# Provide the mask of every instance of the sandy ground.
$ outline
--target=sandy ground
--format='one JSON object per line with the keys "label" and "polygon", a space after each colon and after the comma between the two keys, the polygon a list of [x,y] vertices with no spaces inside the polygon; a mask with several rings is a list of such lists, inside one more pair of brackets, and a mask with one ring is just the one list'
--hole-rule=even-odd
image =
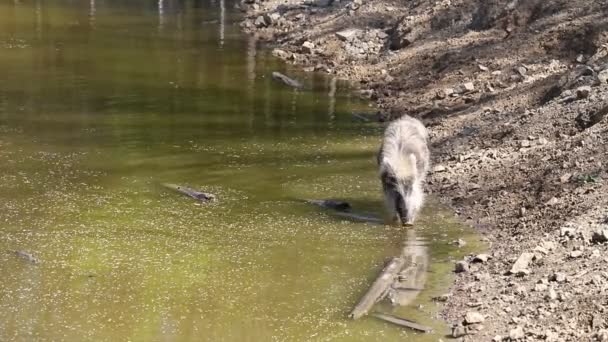
{"label": "sandy ground", "polygon": [[381,120],[405,114],[421,118],[431,132],[434,167],[428,189],[451,206],[463,220],[476,227],[491,246],[487,254],[462,260],[456,282],[447,296],[442,316],[454,327],[454,336],[465,341],[539,340],[554,341],[608,341],[608,117],[608,2],[597,0],[531,0],[525,1],[473,0],[355,1],[246,0],[238,6],[244,11],[243,30],[258,37],[279,57],[310,71],[317,70],[360,83],[360,94],[376,102]]}

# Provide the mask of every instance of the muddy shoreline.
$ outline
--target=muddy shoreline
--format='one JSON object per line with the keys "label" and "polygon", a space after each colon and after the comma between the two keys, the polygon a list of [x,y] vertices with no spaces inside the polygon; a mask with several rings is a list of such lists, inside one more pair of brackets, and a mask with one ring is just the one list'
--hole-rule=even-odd
{"label": "muddy shoreline", "polygon": [[442,317],[455,326],[454,337],[469,341],[535,340],[552,341],[608,341],[608,266],[608,146],[608,4],[600,1],[538,1],[518,2],[458,0],[401,2],[385,1],[308,1],[246,0],[237,6],[246,14],[241,27],[271,49],[274,55],[307,71],[323,72],[360,84],[360,95],[375,102],[382,118],[408,114],[419,118],[430,128],[434,169],[429,179],[429,191],[453,208],[462,220],[477,228],[491,247],[486,257],[461,259],[455,284],[446,298]]}

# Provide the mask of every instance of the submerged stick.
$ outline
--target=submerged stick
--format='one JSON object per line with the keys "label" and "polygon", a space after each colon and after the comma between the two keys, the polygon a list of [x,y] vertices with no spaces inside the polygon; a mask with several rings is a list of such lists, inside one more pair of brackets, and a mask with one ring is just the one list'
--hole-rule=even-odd
{"label": "submerged stick", "polygon": [[202,192],[189,188],[178,185],[173,184],[163,183],[162,185],[167,188],[188,196],[202,202],[206,202],[213,201],[216,199],[215,195]]}
{"label": "submerged stick", "polygon": [[364,295],[349,315],[349,317],[355,320],[367,314],[373,305],[382,299],[387,293],[388,288],[393,282],[398,273],[403,267],[405,263],[405,259],[397,257],[394,257],[382,271],[369,289]]}
{"label": "submerged stick", "polygon": [[352,208],[350,204],[348,202],[335,200],[322,200],[308,199],[304,201],[308,202],[306,203],[314,204],[324,208],[331,209],[343,212],[350,211]]}
{"label": "submerged stick", "polygon": [[303,86],[300,82],[285,75],[279,72],[273,72],[272,74],[272,78],[276,80],[280,81],[289,86],[298,89],[303,88]]}
{"label": "submerged stick", "polygon": [[15,255],[33,264],[38,264],[40,261],[30,253],[22,250],[14,250],[16,251],[12,251]]}
{"label": "submerged stick", "polygon": [[372,316],[385,321],[405,327],[418,331],[425,333],[428,333],[432,331],[432,328],[428,327],[406,319],[390,315],[379,313],[373,313]]}

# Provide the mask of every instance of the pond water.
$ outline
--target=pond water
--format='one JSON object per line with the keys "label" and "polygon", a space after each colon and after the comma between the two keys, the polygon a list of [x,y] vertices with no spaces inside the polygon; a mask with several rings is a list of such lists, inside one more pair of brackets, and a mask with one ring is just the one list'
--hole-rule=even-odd
{"label": "pond water", "polygon": [[[382,216],[381,195],[375,171],[374,157],[382,127],[354,121],[350,113],[368,108],[349,93],[349,85],[323,75],[302,74],[288,68],[239,31],[237,16],[230,1],[68,1],[17,0],[0,3],[0,251],[0,341],[398,341],[435,341],[448,330],[436,317],[437,306],[429,298],[443,293],[450,281],[451,259],[465,254],[449,242],[464,237],[474,247],[476,238],[447,213],[430,202],[414,231],[357,221],[300,201],[305,198],[335,198],[350,201],[356,211]],[[368,317],[353,322],[346,316],[377,275],[386,259],[413,245],[420,246],[429,265],[424,275],[426,288],[406,307],[378,306],[378,311],[389,312],[435,327],[435,334],[423,335]],[[216,194],[218,201],[205,205],[162,187],[162,183],[178,183]],[[306,84],[304,91],[295,91],[273,81],[269,75],[276,69],[296,76]],[[35,265],[13,253],[17,250],[26,251],[41,261]]]}

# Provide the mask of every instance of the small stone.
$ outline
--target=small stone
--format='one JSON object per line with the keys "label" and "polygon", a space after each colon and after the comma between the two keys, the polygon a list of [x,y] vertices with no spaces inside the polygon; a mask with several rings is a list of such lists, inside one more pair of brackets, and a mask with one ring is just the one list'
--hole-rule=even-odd
{"label": "small stone", "polygon": [[357,37],[361,31],[362,30],[356,29],[348,29],[346,30],[340,31],[336,33],[336,35],[340,40],[345,41],[350,41]]}
{"label": "small stone", "polygon": [[582,99],[589,97],[589,95],[591,91],[591,87],[589,86],[582,86],[576,89],[577,98]]}
{"label": "small stone", "polygon": [[600,230],[593,233],[591,241],[595,243],[604,243],[608,241],[608,230]]}
{"label": "small stone", "polygon": [[542,292],[546,291],[546,290],[548,286],[546,284],[538,283],[539,284],[535,284],[535,286],[534,290],[537,292]]}
{"label": "small stone", "polygon": [[576,233],[576,229],[571,227],[561,227],[560,230],[560,236],[563,237],[567,237],[565,236],[571,237],[575,237]]}
{"label": "small stone", "polygon": [[498,70],[494,71],[491,73],[491,74],[495,76],[498,76],[502,74],[502,71]]}
{"label": "small stone", "polygon": [[527,253],[522,253],[520,256],[513,265],[509,273],[515,275],[522,275],[529,274],[529,270],[527,268],[529,264],[532,260],[534,256],[534,254],[533,253],[529,253],[525,252]]}
{"label": "small stone", "polygon": [[608,83],[608,69],[606,69],[598,73],[598,78],[600,82],[600,83],[604,84]]}
{"label": "small stone", "polygon": [[263,28],[269,26],[269,25],[266,21],[265,17],[263,16],[259,16],[255,19],[254,24],[255,26],[259,28]]}
{"label": "small stone", "polygon": [[520,217],[524,217],[526,213],[526,209],[525,207],[521,207],[519,210],[519,215]]}
{"label": "small stone", "polygon": [[461,239],[457,239],[459,240],[456,240],[452,243],[459,247],[462,247],[466,245],[467,244],[465,240]]}
{"label": "small stone", "polygon": [[455,90],[452,88],[445,88],[443,91],[445,97],[453,96],[451,95],[455,94]]}
{"label": "small stone", "polygon": [[469,93],[474,91],[475,89],[475,87],[473,83],[471,82],[467,82],[463,84],[461,84],[458,88],[458,93]]}
{"label": "small stone", "polygon": [[286,51],[279,49],[273,49],[272,54],[277,57],[287,59],[289,57],[289,53],[286,52]]}
{"label": "small stone", "polygon": [[556,291],[552,288],[550,288],[547,294],[546,293],[545,299],[550,300],[552,301],[557,299],[557,295]]}
{"label": "small stone", "polygon": [[488,261],[490,257],[489,255],[485,254],[478,254],[473,258],[473,262],[477,262],[484,263]]}
{"label": "small stone", "polygon": [[553,197],[546,202],[545,203],[546,206],[553,206],[559,203],[559,199],[555,197]]}
{"label": "small stone", "polygon": [[497,335],[493,337],[492,342],[501,342],[503,340],[502,336],[498,335]]}
{"label": "small stone", "polygon": [[307,54],[311,54],[314,52],[314,48],[315,46],[312,42],[308,41],[305,41],[302,45],[302,52],[306,53]]}
{"label": "small stone", "polygon": [[465,327],[461,325],[457,325],[452,328],[452,337],[457,338],[467,335],[467,332]]}
{"label": "small stone", "polygon": [[465,315],[464,324],[468,325],[472,324],[483,323],[485,319],[483,315],[477,312],[471,311],[472,312],[467,312]]}
{"label": "small stone", "polygon": [[575,251],[572,251],[569,256],[572,258],[580,258],[583,254],[583,252],[579,250]]}
{"label": "small stone", "polygon": [[608,331],[607,329],[603,329],[596,333],[595,336],[596,340],[602,342],[608,342]]}
{"label": "small stone", "polygon": [[571,179],[572,175],[571,173],[567,173],[565,174],[560,177],[560,183],[566,183]]}
{"label": "small stone", "polygon": [[509,333],[509,338],[513,341],[519,340],[524,338],[525,336],[523,329],[521,326],[519,326],[515,328],[510,330]]}
{"label": "small stone", "polygon": [[538,141],[539,145],[545,145],[549,142],[548,141],[546,138],[542,137],[540,137]]}
{"label": "small stone", "polygon": [[446,171],[446,167],[442,165],[437,165],[433,167],[433,172],[442,172]]}
{"label": "small stone", "polygon": [[528,69],[523,66],[519,66],[514,69],[521,77],[525,77],[527,74]]}
{"label": "small stone", "polygon": [[451,294],[442,294],[444,295],[437,296],[432,298],[433,301],[441,302],[445,302],[448,301],[451,296]]}
{"label": "small stone", "polygon": [[521,140],[520,143],[520,147],[526,148],[531,146],[531,144],[529,140]]}
{"label": "small stone", "polygon": [[562,283],[566,281],[566,277],[565,273],[561,272],[555,272],[550,278],[551,281],[554,281],[558,283]]}
{"label": "small stone", "polygon": [[482,71],[488,71],[489,69],[489,68],[485,66],[480,64],[479,66],[478,64],[478,68]]}
{"label": "small stone", "polygon": [[469,270],[469,266],[467,262],[465,261],[460,261],[455,264],[455,272],[458,273],[468,272]]}

